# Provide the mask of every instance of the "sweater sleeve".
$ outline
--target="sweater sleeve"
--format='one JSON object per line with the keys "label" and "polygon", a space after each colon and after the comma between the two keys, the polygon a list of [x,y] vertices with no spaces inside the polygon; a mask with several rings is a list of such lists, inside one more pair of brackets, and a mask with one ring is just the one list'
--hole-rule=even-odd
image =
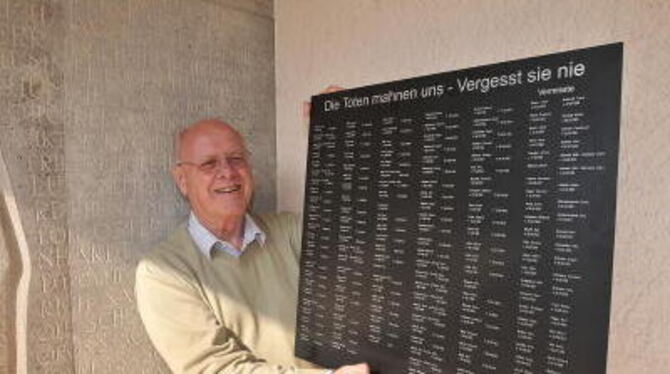
{"label": "sweater sleeve", "polygon": [[302,236],[303,232],[302,217],[292,212],[283,212],[279,214],[281,228],[282,232],[286,233],[291,253],[298,259],[300,256],[302,245]]}
{"label": "sweater sleeve", "polygon": [[145,259],[139,263],[136,273],[136,298],[139,312],[152,343],[174,373],[192,373],[223,374],[227,373],[246,374],[322,374],[327,371],[323,369],[301,369],[291,366],[274,365],[254,356],[230,330],[220,325],[203,300],[196,288],[178,273]]}

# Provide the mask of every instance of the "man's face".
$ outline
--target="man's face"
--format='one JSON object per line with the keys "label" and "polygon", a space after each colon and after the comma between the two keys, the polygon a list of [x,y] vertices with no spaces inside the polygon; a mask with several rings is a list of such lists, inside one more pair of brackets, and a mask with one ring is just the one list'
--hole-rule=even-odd
{"label": "man's face", "polygon": [[205,225],[220,226],[230,219],[239,219],[245,214],[252,198],[253,190],[253,179],[250,165],[242,137],[231,127],[219,121],[207,121],[195,125],[184,133],[181,139],[179,157],[179,164],[173,168],[173,176],[180,190],[187,198],[195,214]]}

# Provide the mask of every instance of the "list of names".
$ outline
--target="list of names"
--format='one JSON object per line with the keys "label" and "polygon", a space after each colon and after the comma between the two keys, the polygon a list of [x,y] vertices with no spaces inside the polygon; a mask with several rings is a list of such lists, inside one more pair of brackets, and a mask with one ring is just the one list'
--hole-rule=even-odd
{"label": "list of names", "polygon": [[303,242],[296,342],[296,355],[328,367],[365,361],[382,374],[494,373],[537,374],[605,373],[614,233],[621,77],[622,44],[614,44],[393,82],[313,97],[303,224]]}

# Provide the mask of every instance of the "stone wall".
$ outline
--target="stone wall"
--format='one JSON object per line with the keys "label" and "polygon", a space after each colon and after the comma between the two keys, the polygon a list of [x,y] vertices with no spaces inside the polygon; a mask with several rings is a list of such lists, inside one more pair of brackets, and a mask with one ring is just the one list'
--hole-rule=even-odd
{"label": "stone wall", "polygon": [[[172,134],[181,126],[202,118],[218,116],[238,126],[249,139],[257,178],[256,210],[275,210],[274,54],[273,11],[272,0],[243,1],[227,0],[192,1],[180,0],[7,0],[0,4],[0,143],[30,255],[29,264],[30,282],[25,295],[16,293],[18,256],[12,257],[9,245],[0,246],[1,298],[11,301],[0,308],[0,353],[0,368],[25,365],[28,373],[151,373],[167,371],[150,346],[135,309],[133,291],[134,267],[138,257],[186,216],[186,208],[167,175],[172,162]],[[25,336],[16,333],[15,300],[27,296]],[[25,339],[26,352],[15,359],[12,349],[20,344],[15,339]],[[4,219],[2,232],[14,234]]]}

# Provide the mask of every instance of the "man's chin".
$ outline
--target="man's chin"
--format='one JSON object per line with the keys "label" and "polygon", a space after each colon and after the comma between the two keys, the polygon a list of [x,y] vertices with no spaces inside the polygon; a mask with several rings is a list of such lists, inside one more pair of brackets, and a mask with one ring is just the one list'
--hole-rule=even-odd
{"label": "man's chin", "polygon": [[214,213],[219,217],[227,217],[244,216],[247,211],[247,204],[239,204],[233,203],[235,204],[217,204]]}

